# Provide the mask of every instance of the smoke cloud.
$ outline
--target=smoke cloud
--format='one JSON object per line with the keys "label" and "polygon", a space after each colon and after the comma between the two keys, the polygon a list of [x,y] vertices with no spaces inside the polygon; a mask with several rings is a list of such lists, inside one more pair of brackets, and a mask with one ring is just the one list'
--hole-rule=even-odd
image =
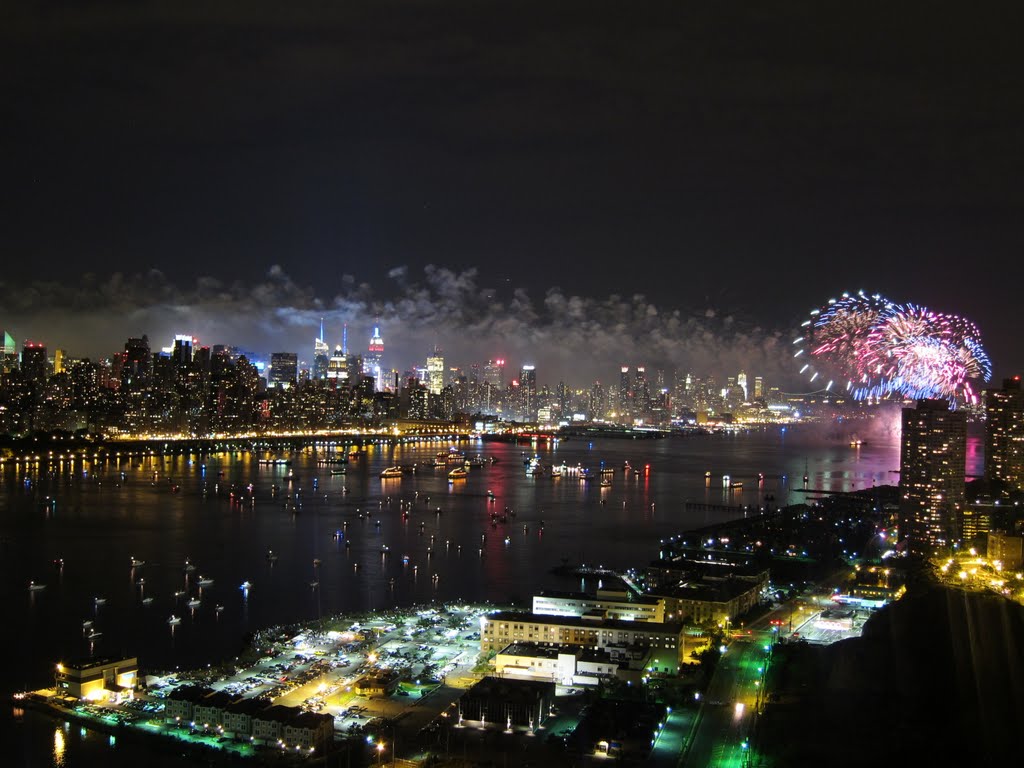
{"label": "smoke cloud", "polygon": [[77,284],[39,281],[26,285],[0,284],[0,323],[20,342],[30,339],[67,350],[73,357],[105,357],[122,348],[126,337],[148,334],[153,348],[169,345],[175,333],[194,334],[202,344],[230,344],[264,357],[275,351],[296,351],[307,364],[323,317],[326,341],[332,346],[342,343],[342,326],[347,323],[349,351],[364,352],[374,324],[380,326],[385,345],[385,366],[403,371],[423,362],[436,345],[442,349],[447,365],[464,367],[493,358],[505,358],[508,378],[523,364],[536,364],[539,383],[552,386],[562,379],[573,386],[616,381],[620,364],[723,377],[744,371],[782,385],[791,378],[788,331],[766,329],[738,320],[714,307],[678,308],[655,305],[642,294],[583,297],[553,286],[542,292],[482,285],[477,270],[457,271],[429,264],[418,275],[406,266],[390,270],[387,284],[376,288],[345,274],[335,295],[325,298],[315,287],[296,284],[282,267],[274,265],[258,283],[226,282],[203,276],[182,287],[157,269],[138,274],[84,275]]}

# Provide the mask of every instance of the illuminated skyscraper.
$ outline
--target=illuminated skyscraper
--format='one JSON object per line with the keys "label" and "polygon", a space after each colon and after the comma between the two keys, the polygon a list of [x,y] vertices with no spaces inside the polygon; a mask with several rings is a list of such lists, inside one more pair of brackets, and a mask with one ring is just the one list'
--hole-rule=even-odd
{"label": "illuminated skyscraper", "polygon": [[986,391],[986,424],[985,477],[988,482],[1004,482],[1010,491],[1024,489],[1024,391],[1021,386],[1021,377],[1003,380],[1002,389],[991,389]]}
{"label": "illuminated skyscraper", "polygon": [[18,356],[16,344],[10,333],[4,330],[3,337],[3,345],[0,349],[0,373],[4,374],[9,373],[17,368],[18,362]]}
{"label": "illuminated skyscraper", "polygon": [[53,372],[56,376],[56,374],[64,373],[68,364],[67,353],[65,350],[59,348],[54,351]]}
{"label": "illuminated skyscraper", "polygon": [[962,411],[951,411],[946,400],[920,400],[915,408],[904,408],[902,412],[900,483],[900,540],[906,542],[910,552],[928,556],[951,546],[956,530],[956,511],[963,498],[965,483],[966,449],[966,414]]}
{"label": "illuminated skyscraper", "polygon": [[765,394],[763,377],[757,375],[754,379],[753,400],[763,400]]}
{"label": "illuminated skyscraper", "polygon": [[439,395],[444,387],[444,373],[445,375],[444,360],[440,348],[435,346],[433,355],[428,357],[426,361],[426,382],[429,393],[435,395]]}
{"label": "illuminated skyscraper", "polygon": [[535,365],[523,365],[521,369],[520,382],[520,389],[524,411],[524,417],[528,420],[532,420],[536,418],[537,406],[537,385]]}
{"label": "illuminated skyscraper", "polygon": [[383,379],[382,374],[381,362],[384,350],[384,344],[379,331],[379,327],[375,326],[368,347],[368,352],[364,360],[364,366],[363,371],[365,375],[373,377],[375,381],[375,389],[380,392],[386,388],[386,383]]}
{"label": "illuminated skyscraper", "polygon": [[313,379],[319,380],[327,378],[330,356],[330,349],[328,344],[324,341],[323,320],[321,317],[320,332],[319,338],[314,340],[314,350],[312,374]]}
{"label": "illuminated skyscraper", "polygon": [[621,366],[618,396],[618,409],[620,420],[625,421],[632,413],[632,399],[633,393],[632,382],[629,375],[629,366]]}
{"label": "illuminated skyscraper", "polygon": [[744,401],[749,400],[749,395],[747,374],[741,370],[737,377],[736,384],[742,389]]}
{"label": "illuminated skyscraper", "polygon": [[503,370],[505,362],[504,359],[488,360],[483,370],[483,381],[492,387],[500,390],[503,386]]}

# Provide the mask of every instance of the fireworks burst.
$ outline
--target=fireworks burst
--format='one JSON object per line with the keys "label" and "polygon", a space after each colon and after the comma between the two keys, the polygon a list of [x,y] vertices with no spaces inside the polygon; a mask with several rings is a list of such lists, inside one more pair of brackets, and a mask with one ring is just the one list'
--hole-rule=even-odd
{"label": "fireworks burst", "polygon": [[856,399],[879,398],[893,395],[914,399],[935,398],[972,403],[978,402],[971,380],[989,381],[992,367],[980,342],[980,332],[973,323],[961,317],[934,312],[913,304],[897,304],[877,294],[870,296],[860,292],[832,300],[823,308],[814,310],[801,327],[801,336],[793,342],[798,348],[795,354],[801,372],[830,391],[836,378],[846,379],[846,391]]}

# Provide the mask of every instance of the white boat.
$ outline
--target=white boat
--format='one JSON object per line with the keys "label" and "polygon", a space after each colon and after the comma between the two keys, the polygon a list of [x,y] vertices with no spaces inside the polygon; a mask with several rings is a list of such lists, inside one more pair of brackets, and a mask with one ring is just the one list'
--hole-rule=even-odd
{"label": "white boat", "polygon": [[277,561],[278,557],[272,550],[268,550],[266,557],[267,560],[273,562]]}
{"label": "white boat", "polygon": [[388,478],[401,477],[402,473],[401,467],[397,466],[393,466],[385,469],[381,472],[380,477],[383,478]]}
{"label": "white boat", "polygon": [[145,605],[149,605],[153,603],[154,599],[151,597],[147,597],[142,600],[142,604]]}
{"label": "white boat", "polygon": [[97,606],[105,604],[106,600],[106,598],[102,597],[94,597],[94,602]]}
{"label": "white boat", "polygon": [[198,608],[201,604],[201,599],[194,598],[188,601],[187,606],[191,609]]}
{"label": "white boat", "polygon": [[612,484],[610,480],[606,479],[602,479],[600,483],[601,488],[602,487],[610,487]]}
{"label": "white boat", "polygon": [[83,630],[92,627],[94,622],[90,619],[85,619],[87,620],[83,620],[82,624]]}
{"label": "white boat", "polygon": [[219,613],[223,611],[225,606],[221,605],[216,605],[215,608],[216,612]]}
{"label": "white boat", "polygon": [[88,639],[93,640],[97,638],[102,635],[102,632],[93,630],[88,633],[87,636]]}
{"label": "white boat", "polygon": [[449,472],[448,475],[449,480],[464,479],[468,476],[468,471],[464,468],[460,467],[456,467]]}
{"label": "white boat", "polygon": [[191,572],[196,570],[195,564],[193,564],[186,558],[184,566],[184,570],[187,572]]}
{"label": "white boat", "polygon": [[240,585],[240,589],[244,590],[248,590],[252,587],[252,583],[250,581],[246,580]]}
{"label": "white boat", "polygon": [[168,624],[173,625],[179,624],[181,621],[180,617],[178,617],[172,614],[167,621]]}
{"label": "white boat", "polygon": [[316,581],[312,581],[311,583],[310,581],[310,587],[314,589],[318,587],[320,582]]}
{"label": "white boat", "polygon": [[174,597],[177,598],[185,595],[187,593],[183,590],[178,590],[174,592]]}
{"label": "white boat", "polygon": [[134,569],[134,567],[140,567],[145,565],[145,560],[138,559],[133,556],[131,558],[131,565]]}
{"label": "white boat", "polygon": [[34,581],[30,581],[28,586],[28,590],[33,592],[36,591],[41,591],[45,589],[47,585],[43,584],[35,583]]}
{"label": "white boat", "polygon": [[198,586],[202,587],[211,586],[215,581],[211,578],[200,576],[197,582]]}

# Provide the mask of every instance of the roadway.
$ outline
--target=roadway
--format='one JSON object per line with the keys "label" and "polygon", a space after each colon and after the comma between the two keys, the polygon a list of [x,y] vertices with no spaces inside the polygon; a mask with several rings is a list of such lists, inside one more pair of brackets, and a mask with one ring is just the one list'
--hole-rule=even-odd
{"label": "roadway", "polygon": [[738,638],[731,642],[719,661],[706,693],[695,733],[683,765],[704,768],[708,766],[744,766],[749,756],[748,744],[760,700],[760,694],[771,646],[771,634],[758,632],[747,636]]}

